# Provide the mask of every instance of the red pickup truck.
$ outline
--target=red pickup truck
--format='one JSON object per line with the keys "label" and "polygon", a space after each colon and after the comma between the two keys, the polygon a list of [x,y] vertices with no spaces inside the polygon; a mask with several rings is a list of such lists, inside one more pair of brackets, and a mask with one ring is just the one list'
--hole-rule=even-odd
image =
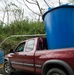
{"label": "red pickup truck", "polygon": [[74,75],[73,70],[74,72],[74,48],[68,48],[60,49],[48,50],[46,38],[38,37],[34,38],[32,38],[24,41],[19,44],[16,48],[15,50],[11,49],[9,55],[8,53],[5,57],[4,70],[6,74],[8,74],[17,70],[21,70],[29,73],[39,74],[38,75],[40,74],[45,75]]}

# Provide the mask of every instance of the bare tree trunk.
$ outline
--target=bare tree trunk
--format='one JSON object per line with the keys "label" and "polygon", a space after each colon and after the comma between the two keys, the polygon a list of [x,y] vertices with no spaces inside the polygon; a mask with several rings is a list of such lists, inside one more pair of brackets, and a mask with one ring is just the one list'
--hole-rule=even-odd
{"label": "bare tree trunk", "polygon": [[24,0],[23,1],[24,3],[27,8],[35,14],[37,15],[41,15],[37,13],[31,9],[30,8],[25,2]]}
{"label": "bare tree trunk", "polygon": [[50,7],[46,0],[44,0],[44,1],[48,7]]}
{"label": "bare tree trunk", "polygon": [[21,19],[22,17],[22,21],[24,17],[24,8],[23,10],[22,15]]}
{"label": "bare tree trunk", "polygon": [[9,25],[9,12],[8,5],[6,1],[7,0],[4,0],[5,5],[6,3],[5,9],[7,13],[7,25]]}
{"label": "bare tree trunk", "polygon": [[4,22],[6,11],[4,11],[3,19],[3,23]]}
{"label": "bare tree trunk", "polygon": [[59,1],[59,5],[61,5],[61,4],[60,0]]}
{"label": "bare tree trunk", "polygon": [[36,1],[37,5],[39,9],[39,10],[42,17],[42,11],[39,4],[37,0]]}
{"label": "bare tree trunk", "polygon": [[9,12],[7,7],[7,25],[9,25]]}
{"label": "bare tree trunk", "polygon": [[[43,13],[43,9],[40,5],[39,0],[21,0],[24,2],[22,3],[18,0],[17,0],[19,3],[25,5],[30,11],[38,16],[38,21],[40,21],[40,17],[41,17]],[[39,11],[40,12],[37,12],[33,10],[29,7],[27,3],[34,5],[36,5],[38,7]],[[50,7],[47,1],[48,0],[43,0],[45,4],[49,7]]]}

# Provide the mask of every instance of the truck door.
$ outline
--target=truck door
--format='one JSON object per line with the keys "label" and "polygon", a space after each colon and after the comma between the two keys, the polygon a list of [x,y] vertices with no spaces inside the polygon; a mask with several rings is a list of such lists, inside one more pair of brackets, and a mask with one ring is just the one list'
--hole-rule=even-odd
{"label": "truck door", "polygon": [[11,60],[12,66],[16,68],[21,69],[23,68],[23,54],[25,43],[26,42],[23,42],[19,44],[15,50],[15,51],[12,55]]}
{"label": "truck door", "polygon": [[24,62],[24,70],[32,72],[34,72],[34,66],[35,62],[34,64],[35,60],[34,61],[35,57],[34,55],[35,53],[35,39],[31,39],[29,40],[28,40],[26,44],[25,49]]}

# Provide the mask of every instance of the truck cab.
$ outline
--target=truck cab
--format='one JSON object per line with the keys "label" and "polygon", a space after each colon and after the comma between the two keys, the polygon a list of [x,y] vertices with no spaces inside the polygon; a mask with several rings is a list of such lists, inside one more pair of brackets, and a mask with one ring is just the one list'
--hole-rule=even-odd
{"label": "truck cab", "polygon": [[[36,63],[40,61],[38,61],[36,62],[35,57],[35,52],[37,51],[41,51],[45,49],[47,49],[47,45],[46,38],[38,37],[37,38],[33,38],[23,41],[20,43],[18,45],[15,49],[10,49],[9,52],[10,53],[5,56],[5,62],[6,60],[5,64],[9,62],[11,63],[11,67],[15,69],[28,71],[29,69],[29,73],[30,72],[34,73],[36,71],[35,66],[39,67],[39,65],[35,65],[35,63]],[[5,72],[9,73],[11,71],[9,69],[11,68],[9,67],[8,71],[6,67],[5,70]]]}

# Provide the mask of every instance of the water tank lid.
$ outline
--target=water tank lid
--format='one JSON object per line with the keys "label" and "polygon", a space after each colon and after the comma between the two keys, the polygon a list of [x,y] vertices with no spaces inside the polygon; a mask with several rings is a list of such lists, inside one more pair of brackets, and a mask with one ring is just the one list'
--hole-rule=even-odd
{"label": "water tank lid", "polygon": [[59,8],[63,8],[67,7],[74,8],[74,5],[64,4],[63,5],[53,8],[51,8],[49,7],[47,12],[44,13],[42,17],[43,21],[44,19],[46,14],[54,10]]}

